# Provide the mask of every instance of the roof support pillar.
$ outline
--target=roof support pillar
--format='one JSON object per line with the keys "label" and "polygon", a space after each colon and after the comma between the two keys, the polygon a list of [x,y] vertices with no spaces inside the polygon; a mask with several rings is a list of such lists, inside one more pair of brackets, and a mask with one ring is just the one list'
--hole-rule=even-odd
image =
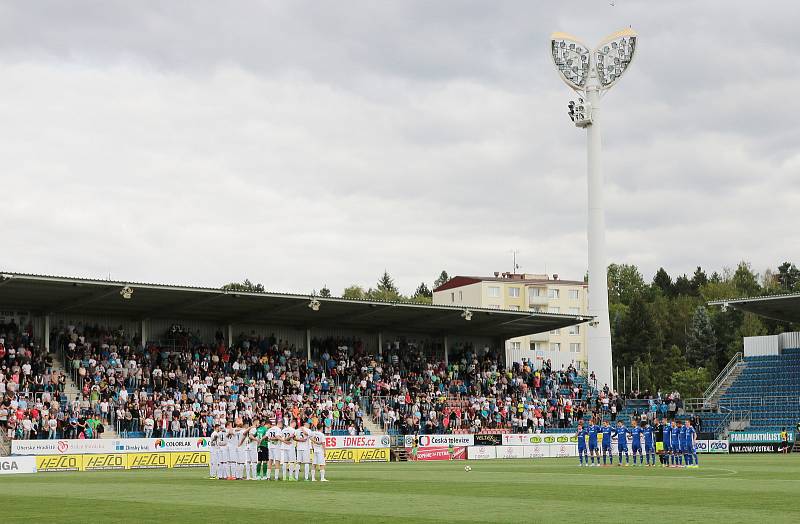
{"label": "roof support pillar", "polygon": [[378,337],[377,341],[378,345],[378,349],[377,354],[382,355],[383,338],[383,334],[382,331],[378,331],[377,337]]}
{"label": "roof support pillar", "polygon": [[229,350],[232,347],[233,343],[233,329],[231,324],[227,324],[227,346]]}
{"label": "roof support pillar", "polygon": [[448,338],[446,334],[443,339],[444,347],[444,359],[445,365],[449,365],[448,352]]}
{"label": "roof support pillar", "polygon": [[44,317],[42,339],[43,339],[45,351],[48,353],[50,352],[50,315],[47,313]]}
{"label": "roof support pillar", "polygon": [[307,357],[307,361],[311,361],[311,331],[310,329],[306,329],[306,341]]}
{"label": "roof support pillar", "polygon": [[141,342],[142,348],[146,348],[147,346],[148,339],[147,324],[148,320],[146,319],[142,319],[141,322],[140,332],[141,338]]}

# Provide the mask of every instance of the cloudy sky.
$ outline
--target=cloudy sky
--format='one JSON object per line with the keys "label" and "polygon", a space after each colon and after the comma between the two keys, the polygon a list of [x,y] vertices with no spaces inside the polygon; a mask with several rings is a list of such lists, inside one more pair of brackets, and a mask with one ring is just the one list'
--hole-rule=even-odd
{"label": "cloudy sky", "polygon": [[571,93],[559,80],[548,57],[548,34],[561,29],[593,42],[629,24],[642,35],[635,63],[617,87],[603,100],[608,260],[639,265],[647,279],[662,265],[672,274],[692,271],[697,264],[716,270],[745,258],[759,271],[788,259],[799,263],[800,137],[798,2],[708,1],[600,1],[319,1],[30,2],[0,1],[0,185],[3,270],[140,281],[216,285],[247,277],[277,291],[307,292],[326,284],[336,293],[353,282],[369,287],[386,268],[407,293],[445,269],[451,274],[484,274],[512,269],[511,249],[517,249],[521,270],[580,278],[587,268],[585,133],[571,126],[565,111]]}

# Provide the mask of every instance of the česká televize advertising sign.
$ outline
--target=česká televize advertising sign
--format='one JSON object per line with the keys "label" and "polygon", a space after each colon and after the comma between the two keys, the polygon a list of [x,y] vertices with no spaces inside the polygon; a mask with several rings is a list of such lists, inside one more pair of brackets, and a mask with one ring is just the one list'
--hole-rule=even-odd
{"label": "\u010desk\u00e1 televize advertising sign", "polygon": [[[472,434],[454,434],[450,435],[418,435],[418,443],[420,447],[447,447],[451,445],[456,446],[461,446],[465,447],[474,445],[474,439]],[[405,435],[404,439],[405,443],[405,447],[409,448],[413,447],[414,435]]]}
{"label": "\u010desk\u00e1 televize advertising sign", "polygon": [[[737,444],[742,443],[757,444],[780,443],[783,441],[780,431],[734,431],[729,434],[729,440],[730,444]],[[794,431],[787,431],[788,435],[788,441],[793,442],[795,438]]]}

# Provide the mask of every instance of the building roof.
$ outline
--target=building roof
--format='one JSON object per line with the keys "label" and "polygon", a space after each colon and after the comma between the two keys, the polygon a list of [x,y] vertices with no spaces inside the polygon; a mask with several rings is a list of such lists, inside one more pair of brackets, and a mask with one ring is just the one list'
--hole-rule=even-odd
{"label": "building roof", "polygon": [[542,278],[520,278],[524,275],[517,275],[517,278],[501,277],[456,276],[446,282],[432,291],[438,292],[486,281],[493,282],[517,283],[528,285],[544,284],[547,285],[574,285],[587,286],[586,282],[582,281]]}
{"label": "building roof", "polygon": [[[589,321],[591,317],[574,315],[390,302],[267,292],[242,292],[211,288],[12,273],[0,273],[0,310],[26,311],[34,315],[73,313],[77,315],[127,318],[133,320],[154,319],[197,320],[216,322],[221,324],[288,326],[304,329],[313,328],[333,328],[369,331],[405,332],[411,334],[480,336],[505,339],[552,330]],[[121,290],[128,285],[134,291],[129,299],[122,298]],[[319,310],[315,311],[309,306],[312,297],[319,301]],[[465,310],[471,311],[471,321],[466,321],[463,315]]]}
{"label": "building roof", "polygon": [[777,320],[796,323],[800,323],[800,293],[795,293],[791,294],[787,294],[758,297],[749,297],[743,298],[718,300],[709,302],[709,305],[716,305],[726,307],[732,307],[744,311],[750,312],[757,315]]}

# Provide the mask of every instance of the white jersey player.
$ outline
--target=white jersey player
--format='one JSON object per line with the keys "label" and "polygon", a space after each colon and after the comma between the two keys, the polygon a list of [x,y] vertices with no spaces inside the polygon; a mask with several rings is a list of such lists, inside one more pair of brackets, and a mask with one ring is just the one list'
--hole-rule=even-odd
{"label": "white jersey player", "polygon": [[223,434],[220,429],[219,424],[215,424],[214,429],[211,434],[209,440],[209,455],[210,479],[219,479],[224,478],[221,472],[221,458],[222,448],[221,444]]}
{"label": "white jersey player", "polygon": [[274,480],[279,480],[279,472],[282,456],[282,433],[283,429],[282,424],[282,420],[278,419],[275,424],[270,427],[267,432],[267,436],[269,444],[269,458],[267,476],[268,480],[270,477],[269,469],[274,469]]}
{"label": "white jersey player", "polygon": [[235,480],[236,465],[238,460],[237,451],[237,436],[231,423],[230,422],[226,424],[226,428],[224,436],[224,452],[223,456],[225,461],[224,473],[227,480]]}
{"label": "white jersey player", "polygon": [[258,421],[256,420],[256,425],[249,428],[245,434],[245,472],[247,480],[257,480],[258,451],[257,448],[258,443],[257,430]]}
{"label": "white jersey player", "polygon": [[234,477],[238,480],[244,478],[245,468],[245,462],[247,454],[246,446],[247,432],[248,428],[241,427],[241,422],[239,422],[235,431],[236,439],[235,443],[236,445],[236,470]]}
{"label": "white jersey player", "polygon": [[[296,480],[293,474],[296,461],[296,445],[294,438],[295,436],[294,421],[292,421],[289,427],[284,428],[282,431],[282,455],[281,460],[282,476],[283,480]],[[287,468],[288,470],[288,477],[287,474]]]}
{"label": "white jersey player", "polygon": [[325,456],[325,452],[326,438],[324,434],[315,427],[311,433],[311,442],[313,453],[313,467],[311,480],[316,482],[316,471],[320,471],[320,480],[323,482],[328,482],[325,478],[325,467],[326,463]]}
{"label": "white jersey player", "polygon": [[296,478],[299,476],[299,464],[304,464],[304,480],[309,481],[309,474],[311,458],[311,443],[310,439],[311,435],[311,431],[309,428],[309,422],[306,420],[295,432],[295,440],[297,443],[297,455]]}

